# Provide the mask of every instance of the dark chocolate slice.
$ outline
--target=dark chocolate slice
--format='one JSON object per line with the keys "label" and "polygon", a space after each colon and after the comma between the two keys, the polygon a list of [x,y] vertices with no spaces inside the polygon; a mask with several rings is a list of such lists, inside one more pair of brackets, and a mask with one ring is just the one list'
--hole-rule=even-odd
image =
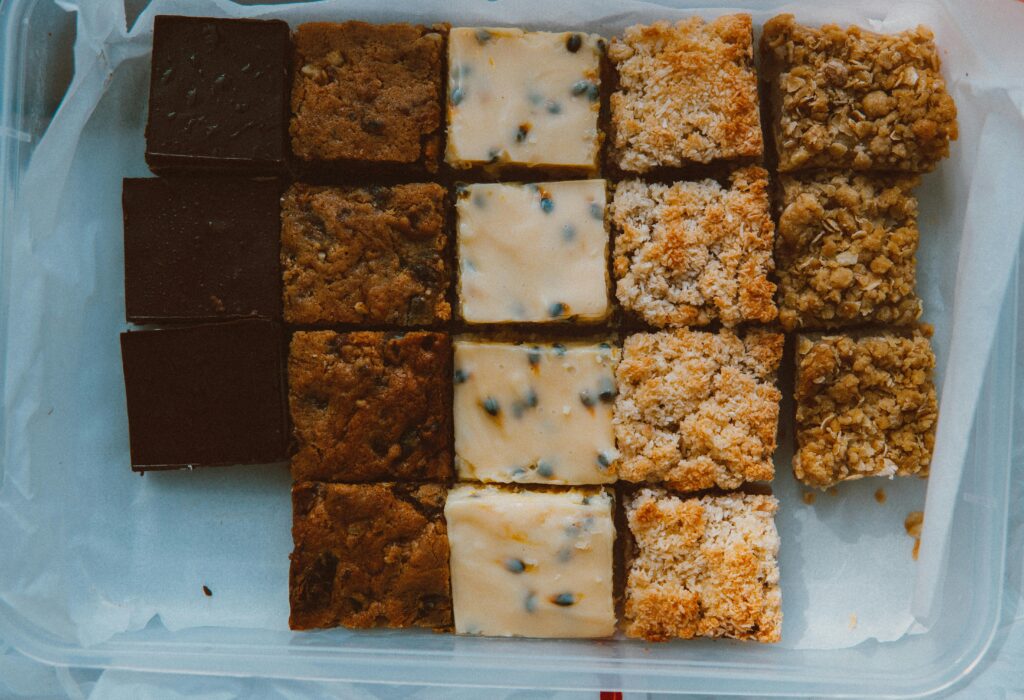
{"label": "dark chocolate slice", "polygon": [[155,172],[178,170],[228,171],[251,173],[279,173],[286,166],[289,87],[290,40],[288,23],[277,20],[213,19],[162,15],[155,17],[148,121],[146,131],[146,161]]}
{"label": "dark chocolate slice", "polygon": [[256,319],[161,330],[128,332],[120,335],[126,391],[132,470],[139,471],[284,461],[287,453],[288,435],[283,365],[283,334],[277,323]]}
{"label": "dark chocolate slice", "polygon": [[125,179],[123,189],[126,317],[132,323],[221,320],[250,317],[280,319],[282,311],[279,251],[281,186],[275,181],[253,181],[240,178],[171,178]]}

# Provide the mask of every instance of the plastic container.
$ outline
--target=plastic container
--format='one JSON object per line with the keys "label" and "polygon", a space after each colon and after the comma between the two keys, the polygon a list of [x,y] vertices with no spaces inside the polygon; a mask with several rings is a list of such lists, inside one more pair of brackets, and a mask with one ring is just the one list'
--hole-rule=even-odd
{"label": "plastic container", "polygon": [[[0,604],[0,635],[24,653],[51,664],[171,672],[469,686],[680,692],[718,694],[899,697],[930,694],[970,675],[988,649],[999,620],[1012,434],[1012,378],[1020,314],[1016,306],[1018,282],[1015,278],[1003,307],[1001,330],[988,370],[959,501],[938,616],[930,631],[887,644],[867,643],[840,651],[803,651],[723,641],[648,646],[632,642],[592,642],[472,639],[422,632],[329,632],[296,634],[223,627],[195,628],[172,633],[158,623],[93,646],[78,645],[32,625],[16,610]],[[70,82],[74,16],[61,11],[51,0],[5,0],[0,6],[0,236],[3,274],[0,278],[0,341],[6,348],[10,323],[20,317],[10,306],[9,270],[18,264],[10,244],[14,224],[10,209],[27,162]]]}

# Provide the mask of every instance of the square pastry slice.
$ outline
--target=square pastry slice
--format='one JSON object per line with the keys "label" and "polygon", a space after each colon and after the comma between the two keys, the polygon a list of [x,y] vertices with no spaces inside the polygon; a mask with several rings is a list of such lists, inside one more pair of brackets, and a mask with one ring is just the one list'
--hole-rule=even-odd
{"label": "square pastry slice", "polygon": [[125,384],[132,469],[138,471],[243,464],[258,464],[284,461],[288,448],[287,419],[283,365],[283,336],[279,324],[256,319],[167,329],[121,333],[121,347]]}
{"label": "square pastry slice", "polygon": [[445,160],[455,168],[515,166],[596,174],[600,144],[598,121],[600,105],[600,60],[605,42],[595,35],[571,32],[527,32],[512,28],[452,28],[449,41],[448,143]]}
{"label": "square pastry slice", "polygon": [[871,476],[927,476],[931,462],[938,408],[932,376],[935,358],[927,336],[919,331],[907,335],[885,334],[850,337],[845,335],[798,336],[796,356],[796,431],[797,451],[794,457],[794,471],[797,478],[810,486],[825,488],[840,482]]}
{"label": "square pastry slice", "polygon": [[733,490],[746,482],[767,481],[774,477],[773,454],[775,450],[781,395],[774,382],[783,351],[783,334],[752,330],[741,338],[726,329],[717,334],[680,329],[672,332],[640,333],[627,337],[616,373],[618,391],[614,421],[618,448],[621,452],[618,470],[620,479],[635,482],[662,482],[679,491],[693,491],[716,487]]}
{"label": "square pastry slice", "polygon": [[535,184],[474,184],[457,188],[457,244],[460,269],[459,296],[462,317],[469,323],[507,323],[603,320],[610,311],[607,268],[608,238],[604,222],[605,180],[578,180]]}
{"label": "square pastry slice", "polygon": [[515,490],[507,487],[463,485],[451,489],[445,507],[451,553],[452,593],[456,633],[493,636],[568,637],[608,637],[615,632],[613,593],[613,546],[615,535],[611,494],[594,488],[544,492]]}
{"label": "square pastry slice", "polygon": [[451,342],[446,334],[423,332],[398,333],[313,331],[293,334],[288,362],[289,394],[293,427],[297,448],[290,464],[295,481],[353,482],[446,480],[452,476],[451,419]]}
{"label": "square pastry slice", "polygon": [[391,627],[413,627],[450,628],[453,620],[449,579],[449,549],[443,512],[446,487],[440,484],[334,484],[299,482],[292,489],[294,550],[290,557],[290,629],[301,630],[342,626],[354,628]]}
{"label": "square pastry slice", "polygon": [[465,480],[567,484],[596,484],[614,481],[617,456],[612,424],[612,407],[616,393],[614,370],[619,351],[606,343],[597,344],[543,345],[461,341],[455,342],[454,397],[455,448],[458,476]]}
{"label": "square pastry slice", "polygon": [[827,172],[800,176],[781,176],[782,206],[776,242],[780,306],[779,319],[785,330],[824,328],[867,324],[906,325],[914,323],[921,314],[922,304],[915,292],[916,251],[918,246],[917,201],[911,192],[919,177]]}
{"label": "square pastry slice", "polygon": [[373,24],[353,21],[342,23],[309,23],[300,25],[295,34],[295,68],[291,101],[292,115],[290,131],[293,153],[305,167],[335,175],[355,168],[370,173],[412,169],[429,172],[437,171],[441,145],[441,101],[445,28],[403,24]]}
{"label": "square pastry slice", "polygon": [[763,154],[756,78],[753,65],[752,26],[750,15],[727,15],[706,23],[698,16],[672,24],[665,22],[628,27],[623,38],[613,40],[607,52],[616,70],[617,84],[611,95],[611,117],[612,141],[609,156],[610,162],[622,171],[644,173],[661,168],[677,168],[696,163],[704,164],[720,160],[757,159]]}
{"label": "square pastry slice", "polygon": [[779,538],[773,518],[779,504],[773,496],[734,494],[696,498],[680,497],[660,489],[644,488],[629,498],[625,506],[630,541],[626,551],[625,634],[657,642],[674,638],[723,637],[774,643],[780,640],[782,618],[778,563]]}
{"label": "square pastry slice", "polygon": [[762,64],[770,91],[772,127],[780,172],[817,168],[927,172],[949,153],[949,141],[957,138],[956,108],[940,72],[940,58],[931,33],[925,26],[893,35],[876,34],[854,26],[845,29],[835,25],[813,28],[797,24],[792,15],[783,14],[766,22],[761,39]]}
{"label": "square pastry slice", "polygon": [[629,180],[617,184],[611,208],[611,219],[615,236],[613,267],[617,296],[623,307],[653,326],[666,327],[705,325],[717,320],[730,327],[745,322],[771,322],[777,313],[773,297],[776,288],[767,275],[773,270],[772,248],[774,229],[769,210],[768,173],[760,167],[748,167],[733,172],[727,188],[712,180],[663,184]]}
{"label": "square pastry slice", "polygon": [[451,277],[446,255],[448,237],[444,188],[436,184],[408,184],[362,187],[330,187],[294,184],[282,198],[280,262],[283,276],[284,320],[293,324],[326,325],[345,323],[406,326],[429,325],[450,319],[451,310],[446,295]]}
{"label": "square pastry slice", "polygon": [[287,91],[290,57],[289,25],[280,20],[227,19],[159,15],[154,19],[152,64],[146,132],[146,162],[154,172],[177,171],[227,171],[248,174],[276,174],[286,170],[288,110]]}
{"label": "square pastry slice", "polygon": [[228,177],[204,178],[165,177],[123,180],[125,302],[127,321],[140,324],[182,321],[211,321],[252,317],[281,319],[281,280],[279,267],[280,185],[275,181],[259,181]]}

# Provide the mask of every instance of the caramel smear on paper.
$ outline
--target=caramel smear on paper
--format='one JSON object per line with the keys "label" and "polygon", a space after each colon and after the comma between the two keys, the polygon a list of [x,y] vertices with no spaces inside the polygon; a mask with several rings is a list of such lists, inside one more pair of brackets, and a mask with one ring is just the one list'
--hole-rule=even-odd
{"label": "caramel smear on paper", "polygon": [[887,495],[883,488],[880,488],[875,491],[874,496],[875,500],[880,504],[884,504],[887,499]]}
{"label": "caramel smear on paper", "polygon": [[803,502],[807,505],[813,505],[816,499],[816,494],[813,492],[807,491],[803,493],[802,498]]}
{"label": "caramel smear on paper", "polygon": [[915,561],[919,558],[920,540],[924,517],[923,511],[912,511],[907,516],[904,522],[904,526],[907,534],[915,539],[914,547],[912,552],[912,556]]}

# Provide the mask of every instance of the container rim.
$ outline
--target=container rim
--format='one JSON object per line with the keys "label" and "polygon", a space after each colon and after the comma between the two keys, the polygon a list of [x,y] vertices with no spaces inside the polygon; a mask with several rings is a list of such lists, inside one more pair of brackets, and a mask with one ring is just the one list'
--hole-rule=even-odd
{"label": "container rim", "polygon": [[[991,577],[977,581],[987,587],[992,604],[969,632],[958,638],[958,646],[938,668],[933,659],[902,670],[898,679],[854,669],[844,670],[827,679],[794,688],[801,664],[774,661],[771,649],[739,648],[736,662],[716,663],[711,677],[705,663],[684,659],[670,663],[652,660],[632,669],[633,658],[605,658],[524,656],[534,667],[530,672],[508,672],[509,661],[485,652],[387,651],[387,666],[380,667],[381,651],[370,647],[349,646],[344,649],[305,637],[301,645],[196,642],[187,631],[167,634],[174,639],[159,642],[134,640],[127,634],[88,648],[73,644],[34,625],[8,604],[0,601],[0,635],[17,650],[34,659],[50,665],[218,676],[252,676],[245,672],[230,670],[257,659],[263,676],[272,678],[477,688],[544,688],[554,690],[629,690],[737,695],[822,697],[924,697],[939,693],[965,681],[975,673],[994,642],[1002,610],[1014,402],[1005,413],[1007,444],[995,446],[998,459],[986,465],[996,495],[986,526],[997,549],[993,554]],[[17,68],[29,35],[30,17],[41,0],[0,0],[0,106],[21,104],[25,91],[25,77]],[[0,270],[8,265],[5,230],[15,225],[14,207],[23,153],[36,145],[21,130],[13,110],[1,109],[0,120]],[[6,343],[9,310],[6,294],[0,291],[0,345]],[[1001,387],[984,387],[983,395],[1013,393],[1012,375]],[[1015,272],[1007,301],[1015,310],[1020,281]],[[1016,347],[1016,333],[1003,330],[997,346]],[[479,677],[482,670],[492,674],[486,683],[460,679],[470,672]],[[399,680],[389,677],[394,668],[402,668],[410,678]],[[826,655],[833,652],[798,652],[800,657]],[[5,347],[0,346],[0,362],[4,361]],[[6,379],[0,372],[0,394]],[[0,405],[0,425],[6,409]]]}

